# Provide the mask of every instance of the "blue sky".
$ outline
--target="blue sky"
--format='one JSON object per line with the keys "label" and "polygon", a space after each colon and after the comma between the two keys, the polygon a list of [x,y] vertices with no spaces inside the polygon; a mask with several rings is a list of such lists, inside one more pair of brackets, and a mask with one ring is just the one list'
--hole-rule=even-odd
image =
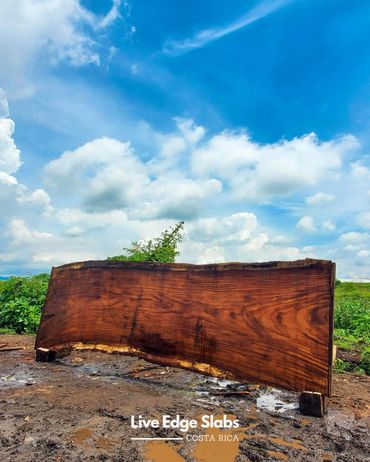
{"label": "blue sky", "polygon": [[336,260],[340,278],[370,279],[370,126],[370,3],[365,0],[291,0],[233,1],[209,0],[193,1],[53,0],[3,0],[0,4],[0,182],[1,217],[0,274],[25,274],[48,270],[50,266],[83,259],[103,258],[117,253],[134,239],[151,237],[180,219],[185,219],[186,238],[182,247],[182,260],[197,263],[229,261],[254,261],[311,257]]}

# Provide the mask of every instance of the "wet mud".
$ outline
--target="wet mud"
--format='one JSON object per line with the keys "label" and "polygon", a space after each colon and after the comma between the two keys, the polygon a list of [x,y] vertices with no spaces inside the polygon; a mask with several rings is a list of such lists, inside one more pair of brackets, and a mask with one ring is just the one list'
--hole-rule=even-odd
{"label": "wet mud", "polygon": [[[34,337],[1,335],[0,342],[11,347],[21,346],[25,349],[0,353],[0,461],[101,461],[206,462],[305,461],[370,462],[370,377],[351,374],[334,375],[333,392],[325,418],[305,417],[298,412],[298,394],[254,384],[246,384],[213,378],[176,368],[158,366],[133,357],[88,351],[77,351],[66,357],[51,363],[36,363],[34,359]],[[236,428],[195,428],[183,433],[180,428],[131,428],[131,415],[160,420],[164,414],[200,421],[204,415],[237,420],[241,424]]]}

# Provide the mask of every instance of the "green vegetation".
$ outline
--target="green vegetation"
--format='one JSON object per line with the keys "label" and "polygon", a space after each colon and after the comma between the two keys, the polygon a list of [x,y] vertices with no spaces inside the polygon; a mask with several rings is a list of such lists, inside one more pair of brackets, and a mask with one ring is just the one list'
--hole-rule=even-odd
{"label": "green vegetation", "polygon": [[359,358],[358,362],[352,362],[337,358],[336,367],[337,372],[351,371],[370,374],[370,283],[363,283],[343,282],[336,285],[335,302],[336,307],[335,312],[335,330],[334,334],[335,342],[341,350],[355,352]]}
{"label": "green vegetation", "polygon": [[109,257],[108,260],[121,261],[141,261],[156,262],[173,263],[179,254],[178,245],[183,240],[183,234],[184,222],[180,221],[175,226],[168,229],[161,233],[160,237],[155,238],[147,241],[135,241],[131,243],[131,247],[123,249],[125,253],[124,255]]}
{"label": "green vegetation", "polygon": [[0,282],[0,328],[3,333],[10,331],[18,333],[31,333],[35,332],[40,321],[41,309],[44,303],[49,279],[49,274],[39,274],[39,275],[28,277],[11,277],[10,279]]}

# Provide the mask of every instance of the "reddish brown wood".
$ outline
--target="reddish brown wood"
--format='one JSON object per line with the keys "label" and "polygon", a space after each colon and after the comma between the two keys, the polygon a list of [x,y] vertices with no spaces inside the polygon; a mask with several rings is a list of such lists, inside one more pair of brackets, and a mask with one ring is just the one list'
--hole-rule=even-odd
{"label": "reddish brown wood", "polygon": [[300,261],[245,264],[237,263],[210,265],[164,264],[128,262],[94,261],[61,266],[53,269],[48,293],[35,347],[44,347],[55,351],[73,348],[94,348],[131,353],[160,364],[179,366],[248,381],[264,383],[298,391],[308,390],[330,395],[332,358],[333,302],[335,264],[329,261],[305,259]]}

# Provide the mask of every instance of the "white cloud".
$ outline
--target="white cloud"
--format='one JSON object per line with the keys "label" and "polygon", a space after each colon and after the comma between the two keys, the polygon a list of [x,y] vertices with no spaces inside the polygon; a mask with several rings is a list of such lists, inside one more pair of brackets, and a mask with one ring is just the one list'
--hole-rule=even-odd
{"label": "white cloud", "polygon": [[342,165],[342,156],[358,147],[358,141],[352,136],[344,136],[336,140],[327,142],[320,142],[314,134],[270,144],[262,145],[254,142],[244,133],[224,132],[214,136],[204,145],[193,152],[192,159],[192,169],[195,175],[204,176],[211,175],[228,181],[233,194],[235,198],[254,201],[263,201],[278,197],[287,196],[297,191],[317,185],[324,178],[339,172]]}
{"label": "white cloud", "polygon": [[297,228],[305,232],[312,232],[316,231],[316,229],[313,217],[309,216],[304,216],[296,223]]}
{"label": "white cloud", "polygon": [[36,230],[30,230],[24,221],[20,219],[15,219],[10,222],[9,227],[9,233],[11,238],[15,244],[31,244],[40,241],[48,240],[53,238],[53,234],[45,232],[40,232]]}
{"label": "white cloud", "polygon": [[20,151],[15,144],[13,136],[15,128],[15,124],[13,120],[8,117],[8,107],[7,100],[4,92],[0,94],[0,107],[6,108],[0,114],[0,200],[1,198],[0,214],[4,217],[16,212],[19,204],[28,204],[37,212],[45,213],[51,211],[50,198],[44,190],[38,189],[34,191],[30,191],[25,185],[19,183],[14,175],[18,170],[22,164],[20,156]]}
{"label": "white cloud", "polygon": [[366,242],[370,237],[370,235],[367,233],[358,232],[354,231],[349,231],[351,232],[347,232],[340,235],[339,239],[344,242],[349,243],[357,243]]}
{"label": "white cloud", "polygon": [[370,212],[368,212],[367,211],[359,214],[358,219],[358,223],[362,228],[366,229],[370,229]]}
{"label": "white cloud", "polygon": [[0,171],[0,182],[2,185],[9,186],[13,186],[18,184],[18,183],[17,179],[13,176],[6,173],[2,171]]}
{"label": "white cloud", "polygon": [[135,218],[146,219],[160,218],[191,219],[198,216],[208,198],[222,192],[222,183],[215,179],[192,179],[175,167],[178,148],[185,149],[184,144],[190,138],[192,143],[199,139],[199,128],[190,123],[181,120],[181,124],[186,124],[179,129],[183,137],[178,134],[167,137],[159,136],[160,155],[152,162],[143,163],[129,143],[125,143],[109,138],[96,139],[72,151],[66,152],[45,166],[45,184],[58,194],[63,195],[68,192],[75,196],[74,206],[82,206],[86,212],[102,212],[112,210],[124,210],[132,214]]}
{"label": "white cloud", "polygon": [[329,220],[322,222],[322,227],[327,230],[330,231],[332,231],[336,229],[336,227],[335,223],[330,220]]}
{"label": "white cloud", "polygon": [[333,201],[335,198],[335,196],[325,193],[319,192],[314,195],[310,196],[306,199],[307,204],[312,205],[316,205],[321,203],[325,203]]}
{"label": "white cloud", "polygon": [[175,56],[184,54],[194,49],[201,48],[210,43],[247,26],[269,15],[288,4],[294,0],[263,0],[235,21],[225,26],[221,27],[206,29],[199,32],[192,37],[182,40],[168,40],[164,43],[163,50],[166,55]]}
{"label": "white cloud", "polygon": [[78,237],[84,234],[85,233],[85,229],[83,227],[77,226],[73,226],[71,227],[66,229],[64,233],[66,235],[72,237]]}
{"label": "white cloud", "polygon": [[174,172],[172,175],[160,176],[149,184],[142,192],[145,203],[145,208],[138,212],[141,217],[153,218],[157,217],[189,220],[198,216],[204,208],[205,202],[208,198],[222,192],[222,183],[214,179],[202,181],[198,181],[187,178],[183,178]]}
{"label": "white cloud", "polygon": [[244,133],[236,133],[226,131],[214,136],[204,145],[193,152],[192,159],[192,169],[195,174],[200,176],[215,175],[221,178],[229,178],[236,174],[242,168],[255,165],[258,161],[259,157],[259,146],[250,141],[249,137]]}
{"label": "white cloud", "polygon": [[122,1],[120,0],[112,0],[112,4],[113,3],[111,8],[106,15],[100,18],[94,18],[95,27],[99,29],[103,29],[109,26],[113,23],[119,18],[121,17],[120,10],[121,5]]}
{"label": "white cloud", "polygon": [[251,238],[252,233],[257,227],[257,219],[254,213],[242,212],[221,218],[203,218],[198,220],[194,226],[190,229],[189,234],[190,238],[194,241],[205,242],[211,241],[216,239],[226,241],[245,241]]}
{"label": "white cloud", "polygon": [[190,261],[197,264],[222,263],[226,261],[224,246],[211,243],[204,243],[195,241],[193,242],[188,242],[181,246],[181,254],[185,261]]}
{"label": "white cloud", "polygon": [[0,119],[5,119],[9,117],[9,109],[8,102],[6,96],[6,92],[2,89],[0,87]]}
{"label": "white cloud", "polygon": [[351,164],[351,175],[356,179],[365,179],[369,180],[370,178],[370,170],[365,166],[361,164],[362,163],[358,161]]}
{"label": "white cloud", "polygon": [[50,206],[51,201],[50,197],[47,192],[41,189],[37,189],[31,193],[19,195],[16,200],[20,203],[30,204],[39,208],[45,212],[52,212],[53,208]]}
{"label": "white cloud", "polygon": [[90,213],[83,211],[78,208],[73,209],[61,209],[56,212],[55,217],[64,230],[63,233],[72,236],[80,235],[89,230],[95,230],[104,229],[112,225],[122,227],[127,221],[127,214],[120,210],[101,212],[96,212]]}
{"label": "white cloud", "polygon": [[100,60],[98,38],[91,31],[106,28],[119,17],[120,0],[114,0],[111,8],[106,16],[98,17],[94,15],[80,4],[80,0],[54,0],[50,1],[40,0],[1,0],[0,5],[0,80],[2,84],[10,93],[12,97],[22,97],[31,94],[34,90],[33,86],[29,79],[34,72],[39,71],[40,67],[44,61],[53,64],[64,60],[73,65],[79,66],[87,64],[99,64]]}
{"label": "white cloud", "polygon": [[169,159],[173,162],[173,158],[179,154],[186,150],[186,144],[183,138],[179,136],[175,136],[167,135],[169,136],[159,135],[158,139],[161,145],[161,154],[165,159]]}
{"label": "white cloud", "polygon": [[174,120],[176,124],[177,131],[168,134],[158,133],[154,133],[154,140],[157,146],[158,151],[158,155],[149,162],[150,172],[156,175],[163,173],[165,174],[175,167],[181,159],[181,157],[192,151],[203,137],[205,133],[205,129],[201,126],[195,125],[194,120],[175,117]]}
{"label": "white cloud", "polygon": [[187,239],[182,254],[185,258],[198,263],[207,263],[227,261],[236,261],[247,262],[296,259],[314,256],[311,250],[305,251],[293,246],[285,247],[284,244],[289,241],[289,237],[279,235],[277,240],[266,232],[260,231],[256,215],[247,211],[217,218],[202,218],[186,225]]}
{"label": "white cloud", "polygon": [[195,144],[200,141],[200,139],[204,136],[205,132],[204,127],[195,125],[193,120],[176,117],[175,119],[177,127],[184,137],[186,141],[190,143]]}
{"label": "white cloud", "polygon": [[136,157],[129,143],[125,143],[109,138],[104,137],[87,143],[73,151],[65,152],[61,157],[48,163],[45,168],[45,183],[50,187],[64,194],[66,192],[74,193],[82,204],[85,210],[92,212],[121,209],[134,204],[138,199],[142,187],[150,181],[143,164]]}
{"label": "white cloud", "polygon": [[14,173],[18,170],[21,164],[20,157],[20,151],[16,146],[13,139],[13,135],[15,127],[14,123],[11,119],[7,118],[1,118],[0,121],[0,171],[4,172],[9,174]]}
{"label": "white cloud", "polygon": [[342,234],[339,237],[339,242],[344,244],[343,250],[352,252],[360,250],[366,248],[370,243],[370,234],[365,232],[350,231]]}
{"label": "white cloud", "polygon": [[243,246],[243,250],[248,252],[251,251],[258,251],[264,248],[265,244],[269,241],[267,233],[262,233],[252,238]]}

